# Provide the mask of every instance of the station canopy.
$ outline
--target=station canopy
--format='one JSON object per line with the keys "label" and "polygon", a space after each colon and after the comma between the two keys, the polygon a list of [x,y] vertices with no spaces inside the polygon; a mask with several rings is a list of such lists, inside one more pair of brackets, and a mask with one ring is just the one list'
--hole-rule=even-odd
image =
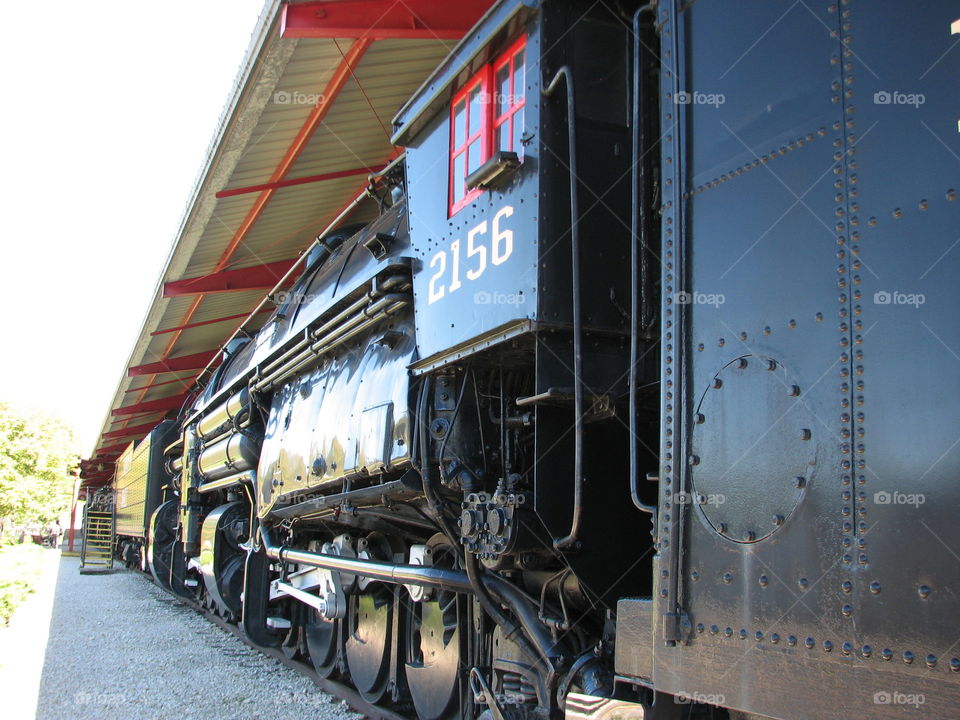
{"label": "station canopy", "polygon": [[[252,311],[262,307],[246,329],[255,329],[268,318],[273,304],[261,302],[317,236],[364,192],[370,175],[384,168],[398,153],[390,142],[392,117],[492,4],[492,0],[336,0],[303,2],[267,0],[191,195],[150,305],[108,409],[96,444],[81,466],[83,485],[89,489],[111,482],[116,458],[132,442],[139,441],[165,417],[174,416],[195,392],[198,375],[217,362],[222,347]],[[345,222],[361,220],[373,210],[360,203]]]}

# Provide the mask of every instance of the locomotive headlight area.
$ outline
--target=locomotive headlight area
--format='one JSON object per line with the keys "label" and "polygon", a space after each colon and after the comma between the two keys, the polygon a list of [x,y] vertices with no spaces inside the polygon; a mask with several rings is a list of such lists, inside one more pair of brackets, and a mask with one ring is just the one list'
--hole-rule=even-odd
{"label": "locomotive headlight area", "polygon": [[[953,529],[960,496],[960,333],[952,288],[960,259],[957,8],[948,2],[732,0],[458,0],[268,1],[95,446],[82,464],[85,525],[79,573],[122,594],[131,583],[95,575],[121,565],[266,653],[297,666],[371,716],[428,720],[777,719],[960,717],[959,547]],[[276,705],[264,678],[262,716]]]}

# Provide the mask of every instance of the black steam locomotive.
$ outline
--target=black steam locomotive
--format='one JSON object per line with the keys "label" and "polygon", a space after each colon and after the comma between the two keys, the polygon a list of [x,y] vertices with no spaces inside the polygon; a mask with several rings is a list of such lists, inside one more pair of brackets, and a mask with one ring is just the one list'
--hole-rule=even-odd
{"label": "black steam locomotive", "polygon": [[232,340],[196,402],[177,422],[178,439],[153,439],[166,453],[149,479],[164,491],[143,542],[127,539],[125,553],[142,557],[159,583],[239,622],[253,642],[308,657],[319,674],[351,684],[367,701],[423,718],[828,718],[855,712],[877,718],[960,716],[960,650],[951,618],[960,606],[960,550],[953,511],[960,506],[960,403],[960,315],[954,310],[960,176],[958,7],[943,0],[912,4],[890,0],[581,2],[503,0],[495,5],[397,114],[393,141],[406,154],[371,183],[382,209],[378,220],[323,236],[303,255],[303,273],[258,335]]}

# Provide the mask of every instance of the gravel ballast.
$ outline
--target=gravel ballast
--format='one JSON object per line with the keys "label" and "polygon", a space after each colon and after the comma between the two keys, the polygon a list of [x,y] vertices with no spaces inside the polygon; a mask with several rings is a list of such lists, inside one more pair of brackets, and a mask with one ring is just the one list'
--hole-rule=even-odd
{"label": "gravel ballast", "polygon": [[309,678],[254,650],[229,633],[217,627],[133,571],[120,571],[107,575],[79,575],[79,559],[65,556],[61,561],[37,706],[37,720],[130,720],[134,718],[165,720],[245,720],[253,718],[331,720],[360,718],[342,702],[319,690]]}

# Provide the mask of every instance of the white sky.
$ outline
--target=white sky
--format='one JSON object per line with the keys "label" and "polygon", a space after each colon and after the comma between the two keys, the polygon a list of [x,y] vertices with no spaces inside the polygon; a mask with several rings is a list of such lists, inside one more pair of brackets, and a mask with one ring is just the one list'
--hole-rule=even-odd
{"label": "white sky", "polygon": [[0,324],[0,399],[26,403],[56,412],[77,428],[83,456],[90,452],[142,322],[198,172],[265,0],[172,0],[151,3],[114,0],[49,0],[43,3],[8,3],[4,8],[4,37],[0,45],[0,251]]}

